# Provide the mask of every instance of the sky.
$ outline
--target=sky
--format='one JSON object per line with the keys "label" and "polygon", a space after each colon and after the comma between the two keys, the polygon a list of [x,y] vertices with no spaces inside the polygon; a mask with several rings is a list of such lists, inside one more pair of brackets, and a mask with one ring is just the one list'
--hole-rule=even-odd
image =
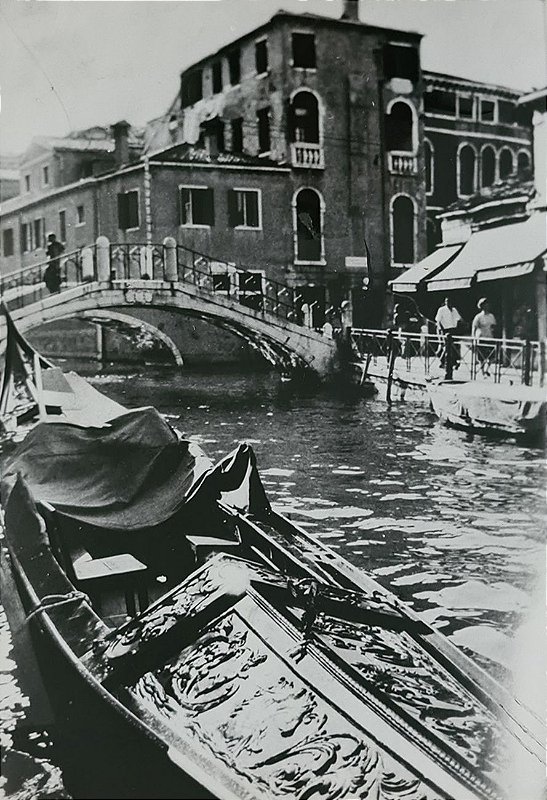
{"label": "sky", "polygon": [[[95,125],[109,125],[123,118],[138,126],[164,113],[177,93],[180,70],[267,20],[278,9],[340,17],[342,10],[342,0],[102,0],[0,0],[0,153],[22,153],[35,135],[61,135]],[[371,24],[423,33],[422,68],[526,90],[546,85],[546,0],[361,0],[360,19]]]}

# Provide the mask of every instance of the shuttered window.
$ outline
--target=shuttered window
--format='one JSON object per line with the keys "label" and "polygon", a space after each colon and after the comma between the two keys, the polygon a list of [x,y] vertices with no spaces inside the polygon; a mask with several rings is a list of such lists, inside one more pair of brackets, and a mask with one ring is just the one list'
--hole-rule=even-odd
{"label": "shuttered window", "polygon": [[138,228],[140,224],[139,219],[139,195],[138,190],[134,190],[127,192],[118,194],[118,228],[122,230],[126,230]]}
{"label": "shuttered window", "polygon": [[66,222],[66,211],[62,209],[59,213],[59,237],[61,242],[66,242],[67,233]]}
{"label": "shuttered window", "polygon": [[255,45],[255,63],[256,73],[259,75],[268,72],[268,52],[267,39],[259,40]]}
{"label": "shuttered window", "polygon": [[270,108],[264,108],[257,111],[258,135],[258,145],[259,153],[264,153],[269,152],[271,147],[270,132]]}
{"label": "shuttered window", "polygon": [[4,257],[8,257],[14,255],[14,237],[12,228],[8,228],[3,231],[3,253]]}
{"label": "shuttered window", "polygon": [[29,223],[22,223],[21,228],[21,250],[23,253],[30,252],[34,249],[33,240],[33,228],[32,223],[28,222]]}
{"label": "shuttered window", "polygon": [[231,151],[235,153],[239,153],[243,152],[243,118],[237,118],[232,120],[231,121],[231,139],[232,137]]}
{"label": "shuttered window", "polygon": [[34,220],[34,249],[40,249],[44,247],[45,231],[45,221],[43,217],[38,219]]}
{"label": "shuttered window", "polygon": [[205,187],[183,187],[179,188],[180,196],[180,224],[188,226],[214,226],[214,196],[213,189]]}
{"label": "shuttered window", "polygon": [[228,191],[228,214],[230,227],[234,228],[261,229],[261,211],[260,207],[261,195],[260,190],[233,189]]}

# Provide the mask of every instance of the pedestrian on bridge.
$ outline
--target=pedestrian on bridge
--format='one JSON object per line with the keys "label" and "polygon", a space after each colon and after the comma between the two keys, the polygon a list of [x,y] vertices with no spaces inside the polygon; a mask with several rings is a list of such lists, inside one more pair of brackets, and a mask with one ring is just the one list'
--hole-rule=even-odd
{"label": "pedestrian on bridge", "polygon": [[60,291],[61,279],[60,257],[65,248],[61,243],[57,241],[55,234],[51,233],[48,237],[48,245],[46,252],[48,259],[48,265],[44,274],[44,281],[50,293],[57,293]]}

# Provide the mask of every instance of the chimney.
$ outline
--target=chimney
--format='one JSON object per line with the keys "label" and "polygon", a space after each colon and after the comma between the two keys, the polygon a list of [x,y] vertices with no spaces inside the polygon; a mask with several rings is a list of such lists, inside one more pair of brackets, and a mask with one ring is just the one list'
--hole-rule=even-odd
{"label": "chimney", "polygon": [[350,21],[359,22],[359,0],[344,0],[344,10],[341,19]]}
{"label": "chimney", "polygon": [[123,119],[112,126],[111,129],[115,144],[115,162],[118,167],[128,163],[129,161],[129,154],[128,133],[131,125]]}

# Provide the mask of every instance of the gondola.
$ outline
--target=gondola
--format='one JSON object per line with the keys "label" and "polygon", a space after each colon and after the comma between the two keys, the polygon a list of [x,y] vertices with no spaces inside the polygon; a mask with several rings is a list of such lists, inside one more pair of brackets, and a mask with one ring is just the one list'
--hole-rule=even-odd
{"label": "gondola", "polygon": [[[251,447],[244,444],[214,466],[193,442],[184,438],[153,408],[118,410],[106,421],[39,419],[43,404],[37,391],[35,423],[2,466],[2,503],[7,560],[24,607],[59,691],[68,695],[67,725],[74,725],[74,746],[85,752],[97,744],[115,763],[114,778],[101,787],[101,768],[87,768],[88,797],[139,797],[218,798],[222,800],[337,800],[359,798],[415,800],[524,797],[523,787],[542,784],[545,733],[541,721],[394,595],[270,507]],[[21,336],[7,346],[27,365],[37,360]],[[23,383],[34,382],[32,371],[23,369]],[[4,386],[18,384],[12,374],[4,376]]]}

